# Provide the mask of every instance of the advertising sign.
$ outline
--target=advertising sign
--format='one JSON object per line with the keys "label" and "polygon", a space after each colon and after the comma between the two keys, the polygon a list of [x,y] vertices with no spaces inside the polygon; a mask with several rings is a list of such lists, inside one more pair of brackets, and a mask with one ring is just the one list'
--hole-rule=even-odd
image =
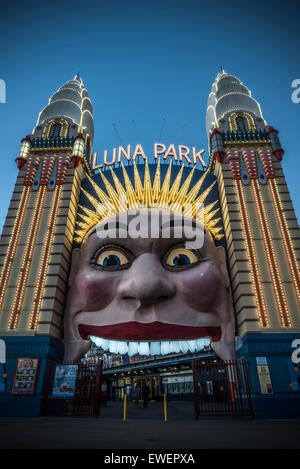
{"label": "advertising sign", "polygon": [[52,396],[73,396],[75,391],[77,373],[78,365],[57,365],[56,368]]}
{"label": "advertising sign", "polygon": [[274,393],[272,385],[270,373],[268,365],[257,365],[258,376],[259,380],[261,394],[272,394]]}
{"label": "advertising sign", "polygon": [[37,376],[39,362],[39,358],[18,358],[17,361],[16,368],[11,391],[11,395],[33,395],[35,388]]}

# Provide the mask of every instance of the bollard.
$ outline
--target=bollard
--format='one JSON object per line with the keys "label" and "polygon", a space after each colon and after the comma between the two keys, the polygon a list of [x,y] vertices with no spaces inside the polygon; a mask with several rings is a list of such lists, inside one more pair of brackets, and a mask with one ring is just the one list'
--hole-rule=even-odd
{"label": "bollard", "polygon": [[164,394],[164,421],[167,421],[167,405],[166,394]]}
{"label": "bollard", "polygon": [[125,392],[124,397],[124,415],[123,413],[124,417],[124,421],[126,421],[127,413],[127,395]]}

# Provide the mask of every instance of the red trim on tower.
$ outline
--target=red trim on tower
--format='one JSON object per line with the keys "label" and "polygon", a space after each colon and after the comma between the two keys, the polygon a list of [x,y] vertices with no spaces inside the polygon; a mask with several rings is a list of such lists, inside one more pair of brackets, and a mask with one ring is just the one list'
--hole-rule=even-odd
{"label": "red trim on tower", "polygon": [[71,157],[71,161],[73,162],[74,166],[74,168],[76,168],[81,164],[82,160],[83,159],[79,156],[75,156],[75,155]]}
{"label": "red trim on tower", "polygon": [[283,149],[280,149],[276,150],[273,152],[277,160],[280,161],[282,160],[282,157],[284,153],[284,150]]}

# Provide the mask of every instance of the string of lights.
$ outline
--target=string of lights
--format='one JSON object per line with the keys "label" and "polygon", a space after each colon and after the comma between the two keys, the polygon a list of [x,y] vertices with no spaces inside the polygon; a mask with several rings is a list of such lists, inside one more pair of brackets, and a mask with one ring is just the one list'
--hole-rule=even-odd
{"label": "string of lights", "polygon": [[297,262],[294,249],[293,248],[286,220],[283,213],[283,208],[280,199],[277,185],[275,180],[271,179],[269,185],[271,192],[278,221],[281,234],[283,241],[286,254],[295,289],[298,302],[300,303],[300,277],[299,272],[297,266]]}
{"label": "string of lights", "polygon": [[282,326],[290,326],[291,323],[284,291],[282,287],[282,282],[278,264],[269,228],[265,211],[257,180],[252,180],[250,182],[253,192],[262,235],[269,269],[278,309],[280,317],[280,322]]}
{"label": "string of lights", "polygon": [[47,186],[41,186],[38,192],[35,205],[32,216],[30,228],[24,252],[23,259],[17,284],[15,296],[12,307],[8,325],[9,329],[16,329],[18,326],[20,318],[22,305],[24,300],[26,289],[27,281],[32,260],[33,251],[34,249],[38,231],[46,193]]}
{"label": "string of lights", "polygon": [[23,223],[28,203],[30,192],[30,187],[26,186],[23,190],[16,217],[9,243],[7,253],[4,261],[1,278],[0,279],[0,310],[2,309],[7,288],[8,282],[13,265],[13,263],[20,236],[21,230]]}
{"label": "string of lights", "polygon": [[53,202],[51,208],[49,216],[49,220],[42,253],[39,272],[38,278],[38,282],[35,290],[32,308],[31,313],[29,320],[29,329],[36,329],[38,325],[39,317],[43,295],[46,279],[47,269],[52,246],[53,237],[55,229],[55,225],[59,203],[63,185],[55,186],[54,193]]}
{"label": "string of lights", "polygon": [[247,209],[242,189],[242,184],[241,180],[235,180],[238,194],[238,201],[240,209],[242,216],[242,223],[246,245],[247,252],[252,280],[253,288],[254,286],[255,297],[259,319],[259,322],[262,327],[266,327],[270,325],[265,303],[263,290],[262,283],[257,261],[250,225]]}

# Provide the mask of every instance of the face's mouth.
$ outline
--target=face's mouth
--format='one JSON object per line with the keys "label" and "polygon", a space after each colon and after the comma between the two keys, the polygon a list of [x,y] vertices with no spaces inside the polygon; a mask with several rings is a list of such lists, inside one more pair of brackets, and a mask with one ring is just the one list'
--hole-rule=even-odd
{"label": "face's mouth", "polygon": [[85,340],[91,339],[94,343],[105,351],[110,351],[111,353],[128,354],[129,356],[138,355],[165,355],[171,353],[183,353],[199,351],[210,345],[211,341],[216,342],[220,340],[221,336],[221,327],[193,327],[162,323],[157,321],[149,323],[132,322],[103,326],[80,324],[78,329],[81,337]]}

